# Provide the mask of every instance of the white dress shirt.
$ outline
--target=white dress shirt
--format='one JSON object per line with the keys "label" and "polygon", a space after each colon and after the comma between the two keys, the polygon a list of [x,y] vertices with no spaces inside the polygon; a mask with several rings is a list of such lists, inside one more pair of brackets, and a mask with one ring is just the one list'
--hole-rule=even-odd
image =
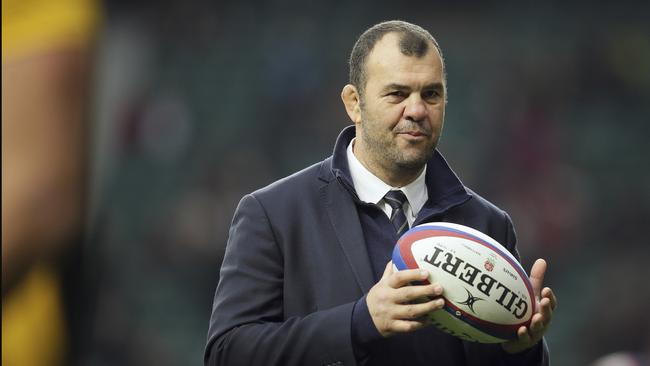
{"label": "white dress shirt", "polygon": [[393,208],[384,200],[384,196],[391,190],[400,190],[404,193],[408,200],[404,205],[404,210],[410,228],[420,210],[428,199],[428,193],[426,188],[425,179],[426,166],[415,180],[407,185],[402,187],[393,187],[387,184],[367,169],[356,157],[353,152],[353,147],[355,140],[354,138],[347,147],[347,159],[353,185],[360,200],[364,202],[374,204],[384,211],[390,219]]}

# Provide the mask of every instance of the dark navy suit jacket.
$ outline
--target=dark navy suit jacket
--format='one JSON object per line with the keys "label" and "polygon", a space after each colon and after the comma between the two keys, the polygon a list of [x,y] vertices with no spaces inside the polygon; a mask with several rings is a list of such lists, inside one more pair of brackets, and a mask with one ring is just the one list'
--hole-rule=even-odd
{"label": "dark navy suit jacket", "polygon": [[[351,335],[352,315],[355,304],[367,294],[375,281],[357,209],[357,199],[350,182],[345,149],[354,136],[354,127],[345,128],[339,137],[332,157],[243,197],[234,215],[214,301],[205,356],[205,365],[299,365],[356,365],[354,342]],[[415,332],[379,340],[364,347],[371,352],[385,353],[388,357],[370,357],[372,364],[435,365],[548,365],[548,353],[544,342],[523,354],[507,355],[500,346],[463,342],[432,327]],[[427,165],[426,181],[429,198],[414,224],[436,221],[454,222],[475,228],[496,239],[517,256],[515,235],[511,221],[507,214],[462,185],[437,151]]]}

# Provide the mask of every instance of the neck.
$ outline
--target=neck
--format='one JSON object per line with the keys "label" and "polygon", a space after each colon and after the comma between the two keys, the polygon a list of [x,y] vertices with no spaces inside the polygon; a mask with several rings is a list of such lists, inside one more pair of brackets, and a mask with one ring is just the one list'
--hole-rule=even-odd
{"label": "neck", "polygon": [[404,169],[399,167],[395,167],[389,171],[378,172],[368,169],[374,174],[387,184],[393,187],[400,188],[405,186],[413,182],[419,176],[422,171],[423,167],[421,167],[416,170],[408,169]]}

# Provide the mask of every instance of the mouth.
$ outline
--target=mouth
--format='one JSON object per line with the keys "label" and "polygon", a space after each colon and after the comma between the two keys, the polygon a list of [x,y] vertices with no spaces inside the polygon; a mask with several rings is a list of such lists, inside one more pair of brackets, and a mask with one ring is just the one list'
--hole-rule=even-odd
{"label": "mouth", "polygon": [[420,131],[401,131],[403,132],[398,132],[397,134],[409,139],[423,139],[429,136],[425,133]]}
{"label": "mouth", "polygon": [[426,136],[426,134],[421,132],[415,131],[410,131],[406,132],[402,132],[402,134],[406,134],[415,137],[422,137]]}

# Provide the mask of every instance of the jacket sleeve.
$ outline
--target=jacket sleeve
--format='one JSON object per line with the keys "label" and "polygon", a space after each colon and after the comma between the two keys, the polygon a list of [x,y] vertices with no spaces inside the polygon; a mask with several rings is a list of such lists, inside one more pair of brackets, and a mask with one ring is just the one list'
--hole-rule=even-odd
{"label": "jacket sleeve", "polygon": [[355,365],[350,333],[353,302],[301,316],[284,317],[284,297],[289,296],[300,296],[300,294],[283,294],[284,262],[282,252],[264,208],[253,195],[247,195],[241,201],[234,216],[214,300],[204,359],[205,365]]}

